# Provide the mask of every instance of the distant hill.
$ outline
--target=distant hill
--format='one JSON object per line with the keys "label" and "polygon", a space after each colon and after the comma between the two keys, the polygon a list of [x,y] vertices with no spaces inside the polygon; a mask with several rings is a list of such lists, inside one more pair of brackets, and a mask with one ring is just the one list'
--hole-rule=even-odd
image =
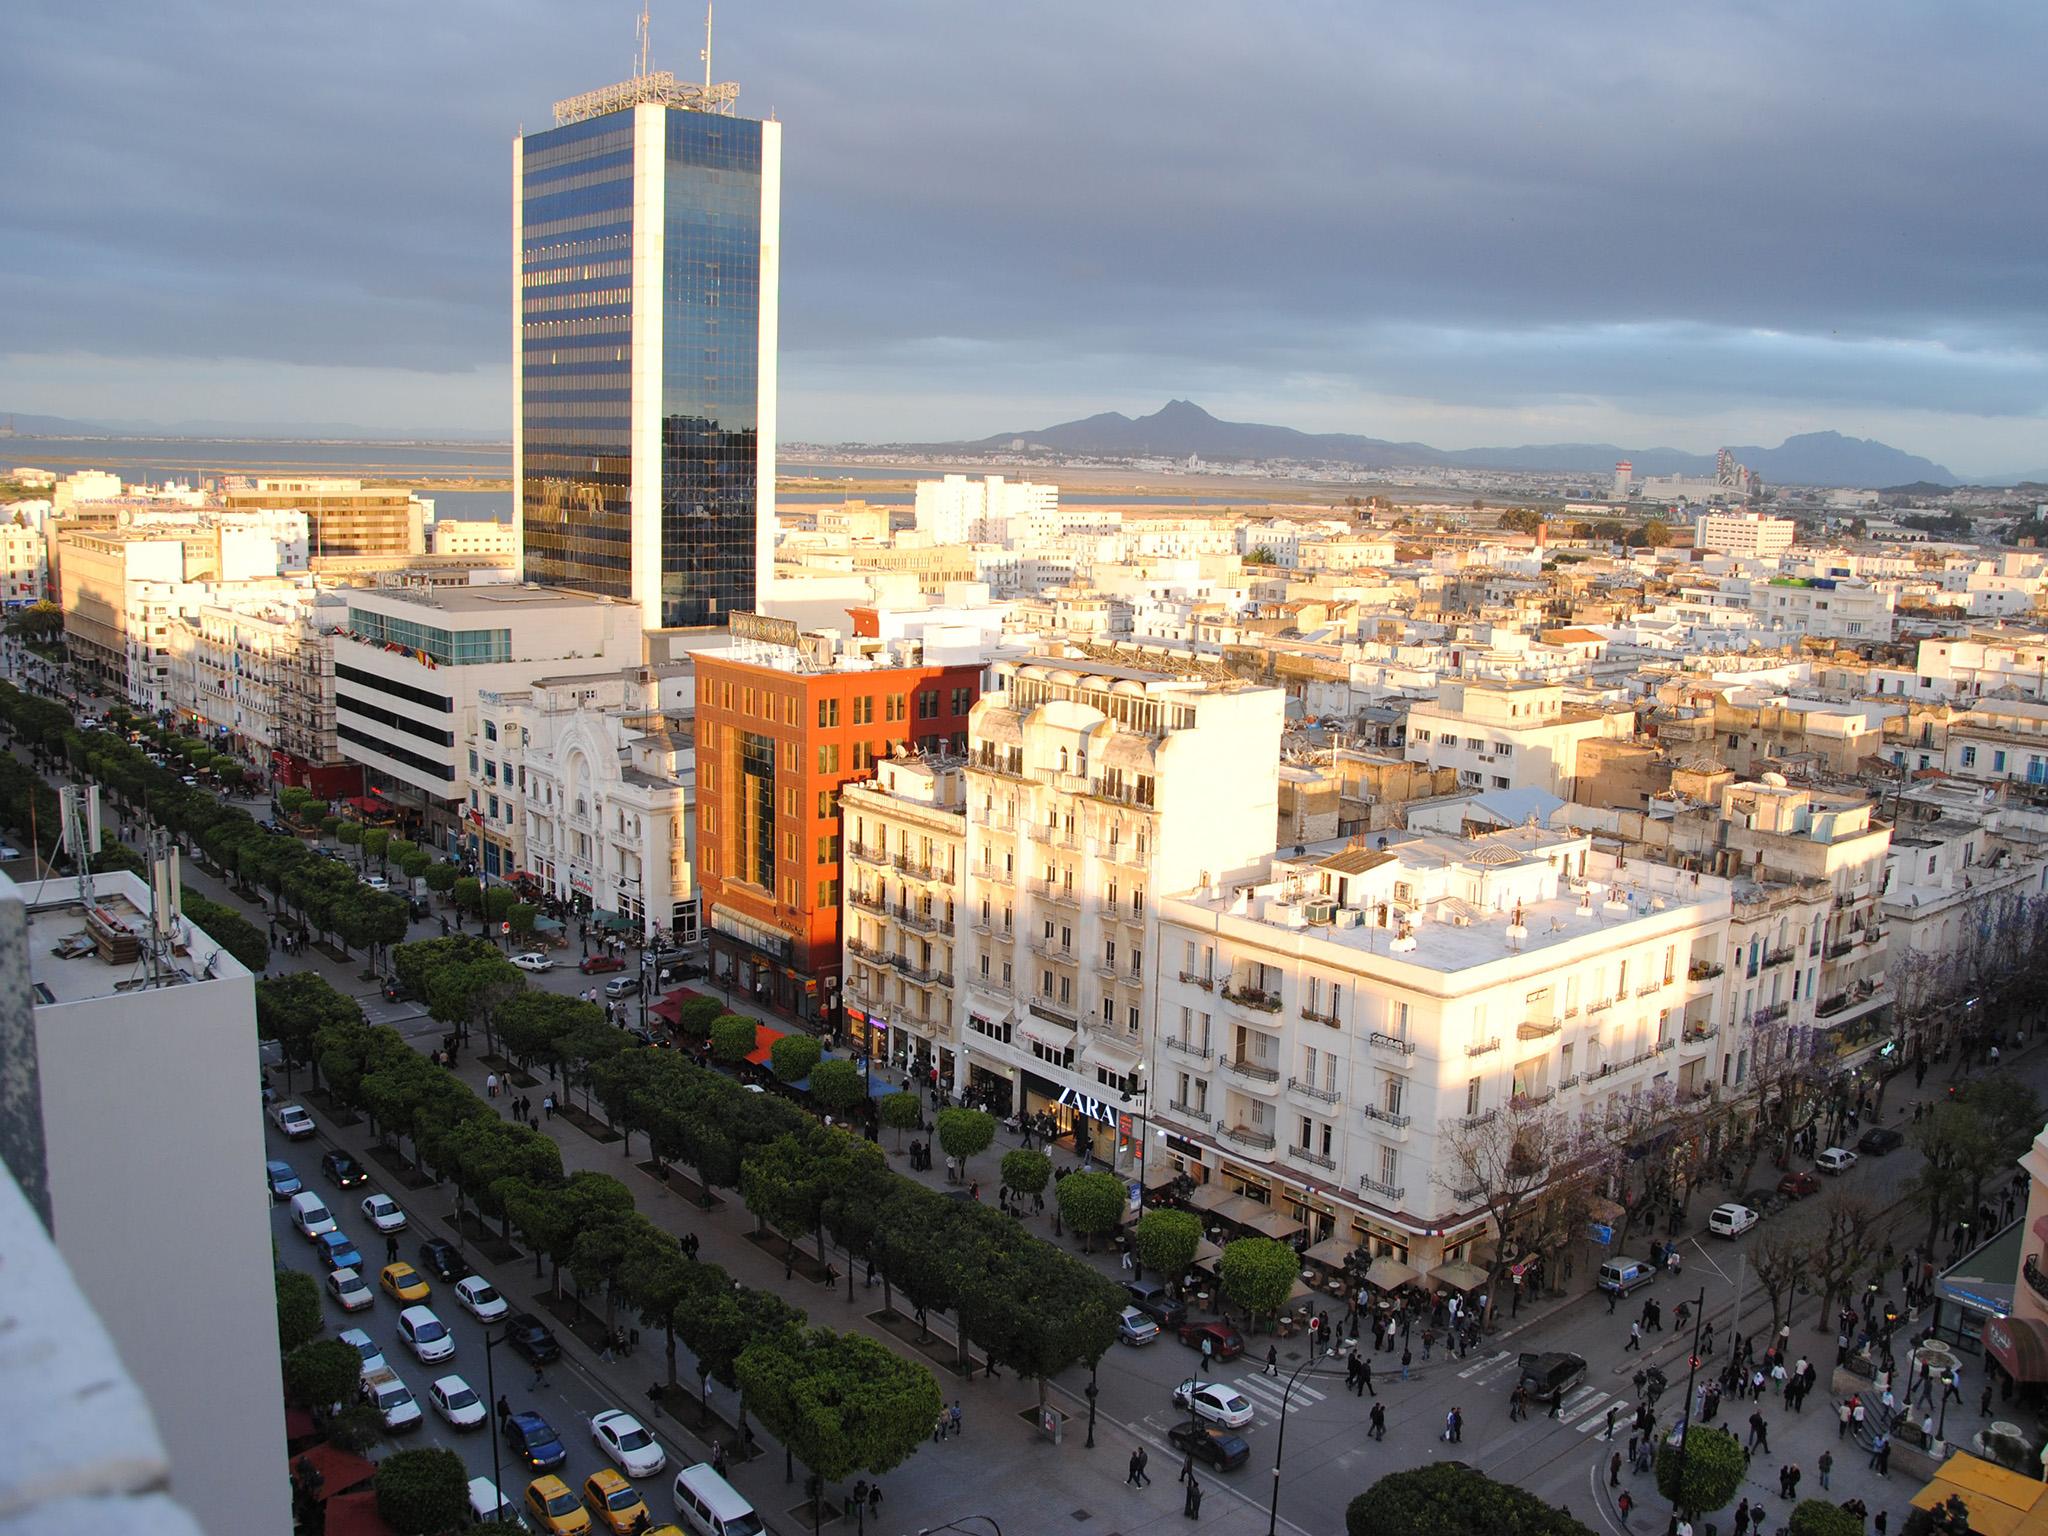
{"label": "distant hill", "polygon": [[0,428],[11,423],[17,437],[110,437],[195,438],[225,440],[348,440],[382,442],[405,441],[504,443],[507,439],[503,431],[466,428],[416,429],[375,429],[352,423],[322,422],[269,422],[214,419],[187,419],[167,422],[144,419],[87,420],[0,410]]}
{"label": "distant hill", "polygon": [[[1431,466],[1610,475],[1615,461],[1628,458],[1639,475],[1712,474],[1714,457],[1670,448],[1629,448],[1599,442],[1449,450],[1349,433],[1307,433],[1287,427],[1220,420],[1193,402],[1175,399],[1151,415],[1135,418],[1111,411],[1041,429],[999,433],[977,441],[896,446],[936,452],[990,452],[1038,449],[1052,453],[1109,456],[1198,457],[1215,461],[1252,459],[1336,462],[1369,469]],[[1950,487],[1961,482],[1941,465],[1876,442],[1823,431],[1791,437],[1778,447],[1735,446],[1735,456],[1771,483],[1862,487],[1923,480]]]}

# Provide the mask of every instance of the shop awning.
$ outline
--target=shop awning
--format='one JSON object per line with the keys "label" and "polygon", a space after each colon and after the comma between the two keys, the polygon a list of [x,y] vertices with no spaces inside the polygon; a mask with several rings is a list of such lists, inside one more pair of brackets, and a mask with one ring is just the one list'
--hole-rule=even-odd
{"label": "shop awning", "polygon": [[1283,1211],[1274,1210],[1269,1207],[1260,1214],[1242,1223],[1251,1231],[1270,1238],[1285,1240],[1304,1230],[1302,1222]]}
{"label": "shop awning", "polygon": [[294,1477],[300,1461],[308,1461],[320,1476],[320,1501],[329,1500],[367,1483],[374,1477],[376,1469],[373,1462],[323,1442],[309,1447],[293,1460]]}
{"label": "shop awning", "polygon": [[531,921],[534,932],[546,933],[561,932],[564,925],[558,920],[538,915]]}
{"label": "shop awning", "polygon": [[2040,1531],[2048,1520],[2048,1483],[1959,1451],[1946,1460],[1931,1479],[1910,1501],[1915,1508],[1936,1510],[1952,1497],[1959,1497],[1969,1509],[1969,1529],[1981,1536],[2011,1536]]}
{"label": "shop awning", "polygon": [[393,1536],[393,1528],[380,1516],[374,1491],[366,1490],[330,1499],[325,1506],[324,1531],[330,1536]]}
{"label": "shop awning", "polygon": [[1988,1319],[1983,1328],[1982,1338],[1987,1354],[1996,1361],[2017,1381],[2023,1383],[2048,1381],[2048,1326],[2036,1320],[2014,1316]]}
{"label": "shop awning", "polygon": [[1391,1291],[1416,1282],[1421,1276],[1417,1269],[1388,1255],[1382,1255],[1372,1261],[1365,1274],[1364,1278],[1366,1285],[1387,1291]]}
{"label": "shop awning", "polygon": [[1222,1247],[1206,1238],[1199,1239],[1191,1261],[1194,1265],[1205,1266],[1212,1265],[1222,1256]]}
{"label": "shop awning", "polygon": [[1142,1182],[1146,1189],[1153,1190],[1163,1187],[1173,1182],[1179,1175],[1172,1165],[1162,1157],[1145,1159]]}
{"label": "shop awning", "polygon": [[1248,1225],[1256,1218],[1270,1210],[1264,1203],[1243,1195],[1236,1195],[1218,1206],[1213,1213],[1217,1219],[1237,1225]]}
{"label": "shop awning", "polygon": [[1439,1266],[1430,1272],[1428,1279],[1436,1288],[1468,1293],[1485,1285],[1488,1278],[1486,1271],[1464,1261],[1454,1261]]}
{"label": "shop awning", "polygon": [[1349,1239],[1339,1236],[1334,1236],[1322,1240],[1308,1248],[1303,1256],[1309,1261],[1334,1269],[1342,1269],[1357,1249],[1357,1245]]}
{"label": "shop awning", "polygon": [[1078,1032],[1072,1026],[1056,1023],[1028,1013],[1021,1021],[1018,1027],[1020,1032],[1030,1039],[1055,1050],[1065,1050],[1074,1047]]}
{"label": "shop awning", "polygon": [[750,1063],[758,1065],[766,1064],[770,1058],[774,1044],[782,1037],[784,1032],[772,1029],[764,1025],[756,1024],[756,1048],[746,1056],[746,1060]]}
{"label": "shop awning", "polygon": [[2035,1237],[2044,1243],[2048,1245],[2048,1213],[2044,1213],[2042,1216],[2038,1217],[2032,1225],[2031,1229]]}
{"label": "shop awning", "polygon": [[672,992],[661,997],[657,1002],[650,1006],[649,1012],[651,1016],[660,1020],[672,1028],[678,1024],[680,1008],[684,998],[681,992]]}
{"label": "shop awning", "polygon": [[1227,1187],[1215,1182],[1196,1184],[1185,1202],[1190,1209],[1199,1212],[1213,1212],[1231,1200],[1237,1198]]}

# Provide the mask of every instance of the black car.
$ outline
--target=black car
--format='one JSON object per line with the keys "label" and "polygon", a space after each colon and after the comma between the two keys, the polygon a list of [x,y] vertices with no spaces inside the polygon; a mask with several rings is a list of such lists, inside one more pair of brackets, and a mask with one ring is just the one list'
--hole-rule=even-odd
{"label": "black car", "polygon": [[1586,1360],[1577,1354],[1565,1352],[1523,1352],[1519,1358],[1519,1384],[1532,1400],[1548,1403],[1558,1400],[1585,1380],[1588,1368]]}
{"label": "black car", "polygon": [[1243,1465],[1249,1458],[1249,1445],[1241,1436],[1229,1430],[1213,1425],[1191,1425],[1182,1421],[1168,1429],[1168,1440],[1177,1451],[1192,1452],[1194,1459],[1220,1471],[1231,1471]]}
{"label": "black car", "polygon": [[453,1244],[443,1239],[429,1238],[421,1243],[419,1250],[420,1268],[443,1282],[454,1283],[472,1272]]}
{"label": "black car", "polygon": [[406,999],[408,995],[403,985],[396,976],[386,976],[381,983],[382,996],[388,1001],[401,1001]]}
{"label": "black car", "polygon": [[510,1315],[506,1320],[505,1341],[531,1364],[538,1366],[552,1362],[560,1357],[559,1345],[552,1331],[531,1314],[521,1312]]}
{"label": "black car", "polygon": [[1903,1145],[1905,1141],[1904,1135],[1896,1129],[1888,1127],[1873,1127],[1863,1132],[1857,1143],[1858,1150],[1863,1153],[1884,1156]]}
{"label": "black car", "polygon": [[1127,1282],[1123,1284],[1132,1304],[1152,1318],[1165,1330],[1178,1329],[1186,1320],[1186,1306],[1170,1294],[1164,1286],[1150,1282]]}
{"label": "black car", "polygon": [[368,1183],[369,1174],[349,1153],[335,1150],[325,1153],[321,1160],[322,1173],[327,1180],[338,1188],[344,1189]]}

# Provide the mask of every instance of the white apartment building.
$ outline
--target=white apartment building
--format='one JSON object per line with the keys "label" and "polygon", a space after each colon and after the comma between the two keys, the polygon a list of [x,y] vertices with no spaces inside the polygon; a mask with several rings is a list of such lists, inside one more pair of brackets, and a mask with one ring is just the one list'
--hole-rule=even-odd
{"label": "white apartment building", "polygon": [[512,557],[516,551],[516,531],[512,522],[437,518],[432,525],[428,537],[428,552],[438,556],[479,557]]}
{"label": "white apartment building", "polygon": [[[1946,771],[1968,779],[2006,781],[2036,787],[2048,786],[2048,703],[2029,697],[1980,697],[1949,723],[1940,766]],[[1904,763],[1903,751],[1892,752],[1893,762]]]}
{"label": "white apartment building", "polygon": [[1377,840],[1387,846],[1329,845],[1275,860],[1248,883],[1215,881],[1160,902],[1157,1036],[1150,1113],[1165,1134],[1146,1148],[1224,1196],[1244,1195],[1274,1212],[1258,1229],[1362,1244],[1427,1273],[1493,1236],[1480,1191],[1469,1189],[1451,1137],[1483,1128],[1506,1110],[1554,1106],[1561,1117],[1614,1110],[1644,1092],[1667,1093],[1671,1103],[1708,1095],[1717,1081],[1722,952],[1730,919],[1727,882],[1651,864],[1619,866],[1581,834],[1520,826],[1472,839],[1439,835]]}
{"label": "white apartment building", "polygon": [[1194,519],[1148,518],[1127,523],[1123,530],[1125,560],[1188,559],[1204,556],[1224,556],[1237,554],[1237,532],[1234,524],[1226,519]]}
{"label": "white apartment building", "polygon": [[1406,755],[1410,761],[1457,769],[1461,785],[1483,789],[1540,788],[1569,801],[1575,787],[1579,743],[1590,738],[1626,739],[1633,733],[1634,713],[1627,710],[1610,711],[1566,704],[1562,685],[1538,680],[1476,679],[1441,686],[1436,697],[1411,702],[1406,732]]}
{"label": "white apartment building", "polygon": [[1891,640],[1894,630],[1895,595],[1858,579],[1784,577],[1749,583],[1748,608],[1762,624],[1794,635],[1869,643]]}
{"label": "white apartment building", "polygon": [[692,942],[701,927],[693,869],[695,828],[694,665],[683,661],[611,672],[537,677],[526,688],[478,690],[475,733],[467,740],[467,811],[472,847],[486,876],[507,877],[525,870],[554,896],[574,909],[624,917],[643,938]]}
{"label": "white apartment building", "polygon": [[475,732],[479,692],[519,689],[566,661],[588,670],[614,671],[641,665],[643,648],[637,604],[523,584],[483,586],[351,589],[342,630],[334,636],[336,731],[344,755],[423,814],[425,838],[459,848],[456,811],[466,808],[466,745]]}
{"label": "white apartment building", "polygon": [[1798,526],[1793,520],[1744,511],[1714,511],[1700,514],[1695,520],[1694,545],[1696,549],[1715,551],[1737,557],[1755,560],[1774,561],[1791,550]]}
{"label": "white apartment building", "polygon": [[1298,563],[1306,571],[1384,570],[1395,563],[1395,544],[1393,540],[1376,536],[1343,535],[1302,539],[1298,552]]}
{"label": "white apartment building", "polygon": [[251,764],[265,764],[281,743],[281,716],[286,712],[290,677],[300,667],[300,652],[314,595],[309,589],[255,604],[228,602],[207,604],[181,628],[181,645],[189,654],[190,692],[180,692],[173,707],[216,729]]}
{"label": "white apartment building", "polygon": [[962,760],[942,756],[881,759],[873,781],[847,784],[839,791],[846,874],[842,919],[845,951],[842,991],[851,1044],[897,1066],[957,1056],[955,1036],[956,955],[963,940],[967,830],[966,779]]}
{"label": "white apartment building", "polygon": [[[2022,630],[2006,633],[1990,631],[1965,638],[1921,640],[1917,653],[1914,697],[1964,699],[2010,690],[2027,699],[2048,697],[2048,635]],[[1902,678],[1896,691],[1908,691]]]}
{"label": "white apartment building", "polygon": [[23,502],[8,509],[12,515],[0,525],[0,606],[9,609],[23,607],[46,600],[51,593],[46,522],[48,502]]}
{"label": "white apartment building", "polygon": [[938,481],[918,481],[915,490],[915,528],[940,546],[988,541],[1017,548],[1051,539],[1064,531],[1059,515],[1059,489],[1056,485],[1009,481],[1000,475],[988,475],[977,481],[963,474],[948,474]]}
{"label": "white apartment building", "polygon": [[[18,886],[0,877],[0,962],[10,979],[8,1007],[0,1010],[0,1058],[8,1062],[9,1122],[0,1140],[24,1190],[39,1190],[51,1236],[150,1407],[174,1469],[176,1494],[208,1532],[279,1532],[291,1529],[261,1098],[258,1085],[253,978],[190,920],[173,920],[180,951],[166,957],[158,987],[137,986],[139,943],[151,922],[149,885],[136,874],[97,874],[94,906],[86,911],[73,878]],[[95,941],[93,951],[77,959],[54,959],[55,946],[82,931]]]}
{"label": "white apartment building", "polygon": [[1120,1095],[1142,1089],[1146,1039],[1158,978],[1148,974],[1148,956],[1156,953],[1156,894],[1250,867],[1273,848],[1283,696],[1279,689],[1191,678],[1168,671],[1045,656],[994,663],[995,687],[974,706],[968,735],[965,918],[973,936],[959,948],[952,1029],[935,1060],[946,1082],[982,1091],[1001,1108],[1048,1113],[1063,1133],[1088,1136],[1098,1156],[1128,1170],[1137,1153]]}

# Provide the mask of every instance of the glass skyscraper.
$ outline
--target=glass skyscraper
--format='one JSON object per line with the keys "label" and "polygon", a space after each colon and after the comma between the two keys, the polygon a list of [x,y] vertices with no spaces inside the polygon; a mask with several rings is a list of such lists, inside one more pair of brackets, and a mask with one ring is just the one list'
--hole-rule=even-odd
{"label": "glass skyscraper", "polygon": [[527,580],[634,601],[649,628],[723,623],[730,611],[753,609],[770,571],[774,517],[780,124],[732,116],[733,87],[681,85],[659,72],[556,105],[556,126],[514,142],[514,478],[523,572]]}

